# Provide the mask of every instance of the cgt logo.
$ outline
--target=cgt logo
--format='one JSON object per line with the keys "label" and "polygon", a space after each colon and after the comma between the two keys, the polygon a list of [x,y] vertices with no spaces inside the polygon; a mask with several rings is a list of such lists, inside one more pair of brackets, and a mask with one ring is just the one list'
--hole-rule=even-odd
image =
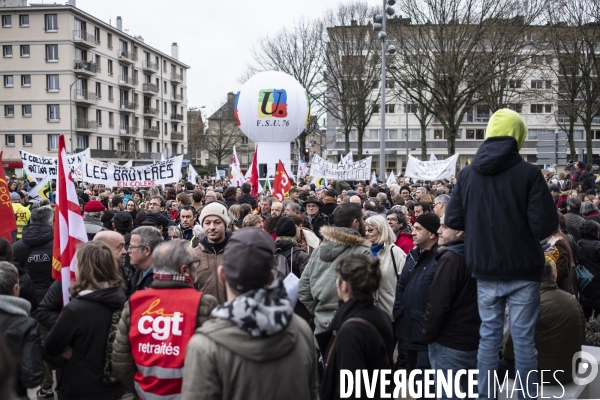
{"label": "cgt logo", "polygon": [[142,313],[142,316],[138,322],[138,331],[142,334],[146,335],[151,334],[154,339],[159,340],[166,340],[171,334],[175,336],[181,336],[182,332],[179,325],[183,322],[183,313],[175,312],[172,314],[165,314],[163,308],[157,308],[160,303],[160,299],[155,299],[150,305],[147,310]]}
{"label": "cgt logo", "polygon": [[259,91],[258,102],[258,118],[284,118],[288,116],[287,107],[287,95],[285,89],[265,89]]}

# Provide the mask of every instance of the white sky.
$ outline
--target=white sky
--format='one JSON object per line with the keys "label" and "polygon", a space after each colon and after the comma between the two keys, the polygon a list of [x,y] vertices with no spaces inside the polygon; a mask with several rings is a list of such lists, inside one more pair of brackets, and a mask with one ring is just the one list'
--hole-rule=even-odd
{"label": "white sky", "polygon": [[[141,35],[147,44],[170,55],[172,41],[179,44],[179,59],[191,67],[188,73],[188,107],[206,106],[207,113],[216,110],[226,99],[227,92],[236,92],[240,86],[238,80],[246,69],[246,64],[252,61],[251,52],[260,37],[274,34],[284,26],[291,26],[300,16],[315,17],[322,15],[326,9],[335,7],[341,0],[196,0],[77,0],[77,7],[99,19],[116,26],[116,16],[122,16],[123,28],[131,35]],[[368,0],[368,4],[379,5],[382,0]]]}

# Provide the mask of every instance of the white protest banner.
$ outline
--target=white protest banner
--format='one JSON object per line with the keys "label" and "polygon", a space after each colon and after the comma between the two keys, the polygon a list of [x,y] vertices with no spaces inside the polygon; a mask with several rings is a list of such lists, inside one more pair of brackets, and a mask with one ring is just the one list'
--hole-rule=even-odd
{"label": "white protest banner", "polygon": [[434,161],[422,161],[414,157],[409,155],[409,158],[405,175],[418,180],[427,180],[431,181],[450,178],[455,175],[456,169],[456,163],[460,154],[456,154],[444,160]]}
{"label": "white protest banner", "polygon": [[[26,173],[30,177],[42,179],[49,175],[56,180],[57,175],[58,163],[58,157],[48,157],[30,153],[20,150],[21,158],[23,162],[23,166]],[[81,169],[83,160],[90,157],[90,149],[88,148],[82,152],[67,156],[67,158],[70,170],[74,180],[81,181],[82,179]]]}
{"label": "white protest banner", "polygon": [[327,161],[316,154],[314,154],[311,163],[311,176],[316,177],[322,177],[326,179],[330,179],[350,181],[359,180],[369,180],[371,172],[371,164],[372,156],[358,161],[341,165]]}
{"label": "white protest banner", "polygon": [[131,168],[88,158],[84,159],[82,171],[82,181],[97,184],[103,184],[107,186],[126,187],[144,187],[168,184],[178,182],[182,175],[181,171],[183,156],[182,155],[144,166],[131,167]]}
{"label": "white protest banner", "polygon": [[386,183],[388,187],[392,185],[397,183],[397,179],[396,176],[393,171],[390,174],[389,178],[387,179]]}

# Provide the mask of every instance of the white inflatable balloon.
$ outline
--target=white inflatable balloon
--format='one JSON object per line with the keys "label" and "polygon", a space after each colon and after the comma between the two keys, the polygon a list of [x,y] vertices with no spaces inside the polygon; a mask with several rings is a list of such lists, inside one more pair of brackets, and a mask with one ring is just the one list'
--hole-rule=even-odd
{"label": "white inflatable balloon", "polygon": [[234,112],[237,124],[246,136],[256,142],[291,142],[303,131],[307,124],[310,113],[308,95],[304,88],[291,76],[282,72],[270,71],[256,74],[245,83],[237,94],[234,105]]}

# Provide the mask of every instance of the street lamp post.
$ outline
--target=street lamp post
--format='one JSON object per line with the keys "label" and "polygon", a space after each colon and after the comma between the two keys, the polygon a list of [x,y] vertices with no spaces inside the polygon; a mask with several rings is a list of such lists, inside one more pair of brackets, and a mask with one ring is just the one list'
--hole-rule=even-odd
{"label": "street lamp post", "polygon": [[406,161],[405,172],[408,165],[409,154],[408,139],[409,134],[408,125],[408,107],[409,107],[407,102],[408,97],[406,97],[405,102],[405,116],[406,122],[405,120],[406,128]]}
{"label": "street lamp post", "polygon": [[72,89],[73,85],[77,83],[79,81],[79,77],[76,76],[76,78],[74,82],[70,85],[69,90],[69,94],[70,98],[69,101],[70,121],[70,153],[74,155],[73,148],[73,129],[72,124],[73,126],[72,109]]}

